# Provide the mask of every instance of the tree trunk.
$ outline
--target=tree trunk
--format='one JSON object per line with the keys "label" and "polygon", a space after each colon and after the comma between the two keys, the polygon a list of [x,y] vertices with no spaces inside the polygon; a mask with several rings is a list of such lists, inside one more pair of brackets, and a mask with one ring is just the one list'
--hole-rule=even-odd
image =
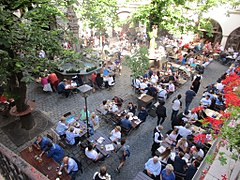
{"label": "tree trunk", "polygon": [[149,51],[150,57],[154,56],[155,54],[155,43],[156,45],[155,39],[157,36],[158,29],[157,25],[153,25],[151,35],[153,37],[149,37],[152,38],[150,40],[150,44]]}
{"label": "tree trunk", "polygon": [[[21,113],[27,110],[29,107],[26,103],[26,96],[27,88],[26,83],[21,81],[22,77],[23,79],[23,74],[21,71],[20,73],[14,74],[11,79],[11,88],[15,96],[16,110],[19,113]],[[20,116],[20,119],[22,124],[22,128],[28,130],[32,129],[35,124],[34,119],[31,114],[30,112],[29,114],[22,116]]]}

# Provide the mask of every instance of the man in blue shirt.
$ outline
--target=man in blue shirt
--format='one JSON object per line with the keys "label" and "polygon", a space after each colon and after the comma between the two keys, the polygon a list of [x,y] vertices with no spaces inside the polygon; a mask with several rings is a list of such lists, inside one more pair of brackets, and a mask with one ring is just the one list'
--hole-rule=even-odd
{"label": "man in blue shirt", "polygon": [[160,174],[161,170],[161,164],[157,156],[153,156],[155,157],[149,159],[145,164],[145,171],[148,176],[154,179],[159,179]]}
{"label": "man in blue shirt", "polygon": [[79,134],[75,134],[74,132],[74,128],[72,126],[69,131],[66,132],[66,143],[71,145],[75,145],[79,143],[80,139]]}
{"label": "man in blue shirt", "polygon": [[66,130],[68,129],[68,125],[66,123],[66,118],[65,117],[61,117],[61,118],[57,125],[56,130],[57,134],[61,137],[59,138],[65,138],[66,136]]}
{"label": "man in blue shirt", "polygon": [[34,147],[35,147],[40,150],[42,150],[42,151],[46,148],[47,144],[51,143],[51,140],[46,137],[38,136],[37,137],[37,138],[35,142],[34,143]]}
{"label": "man in blue shirt", "polygon": [[63,171],[62,170],[63,168],[65,172],[70,175],[72,180],[75,180],[76,179],[76,175],[79,169],[78,164],[74,159],[67,156],[66,155],[63,159],[63,161],[60,167],[59,172]]}
{"label": "man in blue shirt", "polygon": [[64,151],[58,144],[50,143],[49,143],[45,149],[39,156],[40,158],[45,152],[47,153],[47,157],[49,158],[52,157],[56,162],[60,164],[61,161],[64,156]]}
{"label": "man in blue shirt", "polygon": [[126,115],[126,117],[120,121],[120,123],[121,127],[122,127],[129,130],[130,128],[131,130],[132,126],[130,119],[129,121],[129,115]]}

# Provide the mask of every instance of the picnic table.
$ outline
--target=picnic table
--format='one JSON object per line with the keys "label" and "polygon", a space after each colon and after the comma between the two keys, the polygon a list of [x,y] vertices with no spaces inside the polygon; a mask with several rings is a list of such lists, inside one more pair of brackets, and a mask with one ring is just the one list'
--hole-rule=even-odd
{"label": "picnic table", "polygon": [[39,155],[41,152],[41,150],[39,150],[33,146],[29,146],[20,152],[20,156],[26,161],[43,174],[51,180],[55,180],[59,177],[60,179],[69,180],[72,178],[65,172],[60,176],[56,173],[59,171],[56,169],[60,167],[60,165],[51,158],[48,158],[44,153],[42,157],[41,156],[42,161],[38,161],[35,157]]}
{"label": "picnic table", "polygon": [[140,110],[142,106],[143,107],[147,108],[154,100],[155,99],[151,96],[146,94],[142,94],[139,98],[138,96],[138,107]]}
{"label": "picnic table", "polygon": [[[106,156],[110,155],[112,151],[113,151],[115,146],[114,146],[113,142],[108,138],[110,137],[108,137],[102,133],[98,132],[95,132],[94,135],[90,136],[87,140],[91,143],[96,144],[96,146],[95,146],[98,151],[105,156]],[[112,148],[113,146],[113,150]]]}
{"label": "picnic table", "polygon": [[220,119],[222,115],[218,112],[210,109],[205,109],[203,110],[205,114],[209,117],[215,117],[216,119]]}

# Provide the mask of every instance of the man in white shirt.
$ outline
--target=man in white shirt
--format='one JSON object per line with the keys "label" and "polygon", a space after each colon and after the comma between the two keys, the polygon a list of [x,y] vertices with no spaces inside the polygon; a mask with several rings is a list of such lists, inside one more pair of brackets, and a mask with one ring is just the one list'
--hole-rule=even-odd
{"label": "man in white shirt", "polygon": [[168,92],[167,97],[168,97],[175,92],[175,86],[172,81],[169,81],[168,90]]}
{"label": "man in white shirt", "polygon": [[181,137],[187,138],[187,136],[192,134],[192,131],[190,129],[190,125],[188,124],[186,124],[185,127],[181,126],[175,126],[175,129],[176,127],[179,131],[178,132]]}
{"label": "man in white shirt", "polygon": [[172,111],[171,120],[172,122],[175,118],[176,120],[176,117],[178,113],[180,108],[182,108],[182,102],[180,100],[182,96],[180,95],[182,94],[178,94],[177,98],[176,98],[171,102],[173,103],[172,106]]}
{"label": "man in white shirt", "polygon": [[148,91],[144,89],[148,87],[146,81],[144,79],[144,81],[140,83],[140,90],[141,88],[140,92],[143,93],[145,93],[146,95],[147,92]]}
{"label": "man in white shirt", "polygon": [[159,90],[158,94],[158,98],[163,99],[165,101],[167,98],[167,91],[164,86],[163,89]]}
{"label": "man in white shirt", "polygon": [[89,144],[87,148],[86,146],[85,153],[85,155],[90,159],[94,161],[102,160],[103,158],[103,156],[94,149],[92,148],[94,148],[92,144]]}
{"label": "man in white shirt", "polygon": [[117,113],[118,111],[119,110],[117,105],[115,104],[113,104],[110,110],[112,113]]}
{"label": "man in white shirt", "polygon": [[161,170],[161,164],[157,156],[153,156],[155,157],[149,159],[145,164],[145,168],[146,174],[150,177],[154,179],[159,179],[159,177]]}
{"label": "man in white shirt", "polygon": [[224,85],[220,82],[222,81],[218,80],[215,86],[218,91],[221,92],[223,91]]}
{"label": "man in white shirt", "polygon": [[200,100],[200,104],[204,107],[207,108],[211,106],[211,102],[212,102],[209,95],[206,95],[205,97]]}

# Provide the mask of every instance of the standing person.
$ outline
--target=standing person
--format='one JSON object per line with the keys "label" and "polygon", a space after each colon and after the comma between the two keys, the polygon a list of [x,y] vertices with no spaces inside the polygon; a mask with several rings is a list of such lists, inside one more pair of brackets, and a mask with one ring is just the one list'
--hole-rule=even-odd
{"label": "standing person", "polygon": [[164,101],[160,101],[158,106],[156,110],[156,112],[158,119],[157,124],[163,124],[163,121],[164,123],[166,116],[167,118],[166,111],[166,107],[164,106],[165,102]]}
{"label": "standing person", "polygon": [[192,101],[196,95],[197,94],[193,91],[192,86],[191,86],[189,90],[186,91],[185,96],[186,94],[185,99],[185,112],[188,111],[190,105]]}
{"label": "standing person", "polygon": [[192,87],[193,91],[197,94],[198,91],[201,83],[200,79],[201,81],[201,77],[199,76],[198,75],[192,83]]}
{"label": "standing person", "polygon": [[178,94],[178,96],[172,101],[173,105],[172,103],[172,109],[171,120],[172,122],[175,118],[176,120],[176,117],[178,113],[180,108],[182,108],[182,104],[181,100],[180,100],[182,96],[180,95],[182,94]]}
{"label": "standing person", "polygon": [[120,170],[123,166],[124,165],[127,158],[128,157],[130,156],[129,146],[125,144],[126,142],[125,138],[124,140],[123,138],[120,143],[121,144],[121,148],[118,150],[120,163],[118,167],[116,169],[117,172],[120,173]]}
{"label": "standing person", "polygon": [[71,180],[75,180],[76,178],[77,173],[79,169],[78,164],[74,159],[67,156],[66,155],[63,159],[63,161],[60,167],[59,172],[61,172],[63,170],[68,174],[71,176]]}
{"label": "standing person", "polygon": [[111,180],[111,176],[107,173],[107,167],[104,165],[100,167],[100,171],[99,172],[95,172],[94,177],[93,175],[93,180]]}
{"label": "standing person", "polygon": [[159,125],[154,129],[153,144],[151,149],[152,155],[153,156],[155,156],[155,152],[160,146],[162,142],[163,136],[161,132],[163,130],[163,126]]}

